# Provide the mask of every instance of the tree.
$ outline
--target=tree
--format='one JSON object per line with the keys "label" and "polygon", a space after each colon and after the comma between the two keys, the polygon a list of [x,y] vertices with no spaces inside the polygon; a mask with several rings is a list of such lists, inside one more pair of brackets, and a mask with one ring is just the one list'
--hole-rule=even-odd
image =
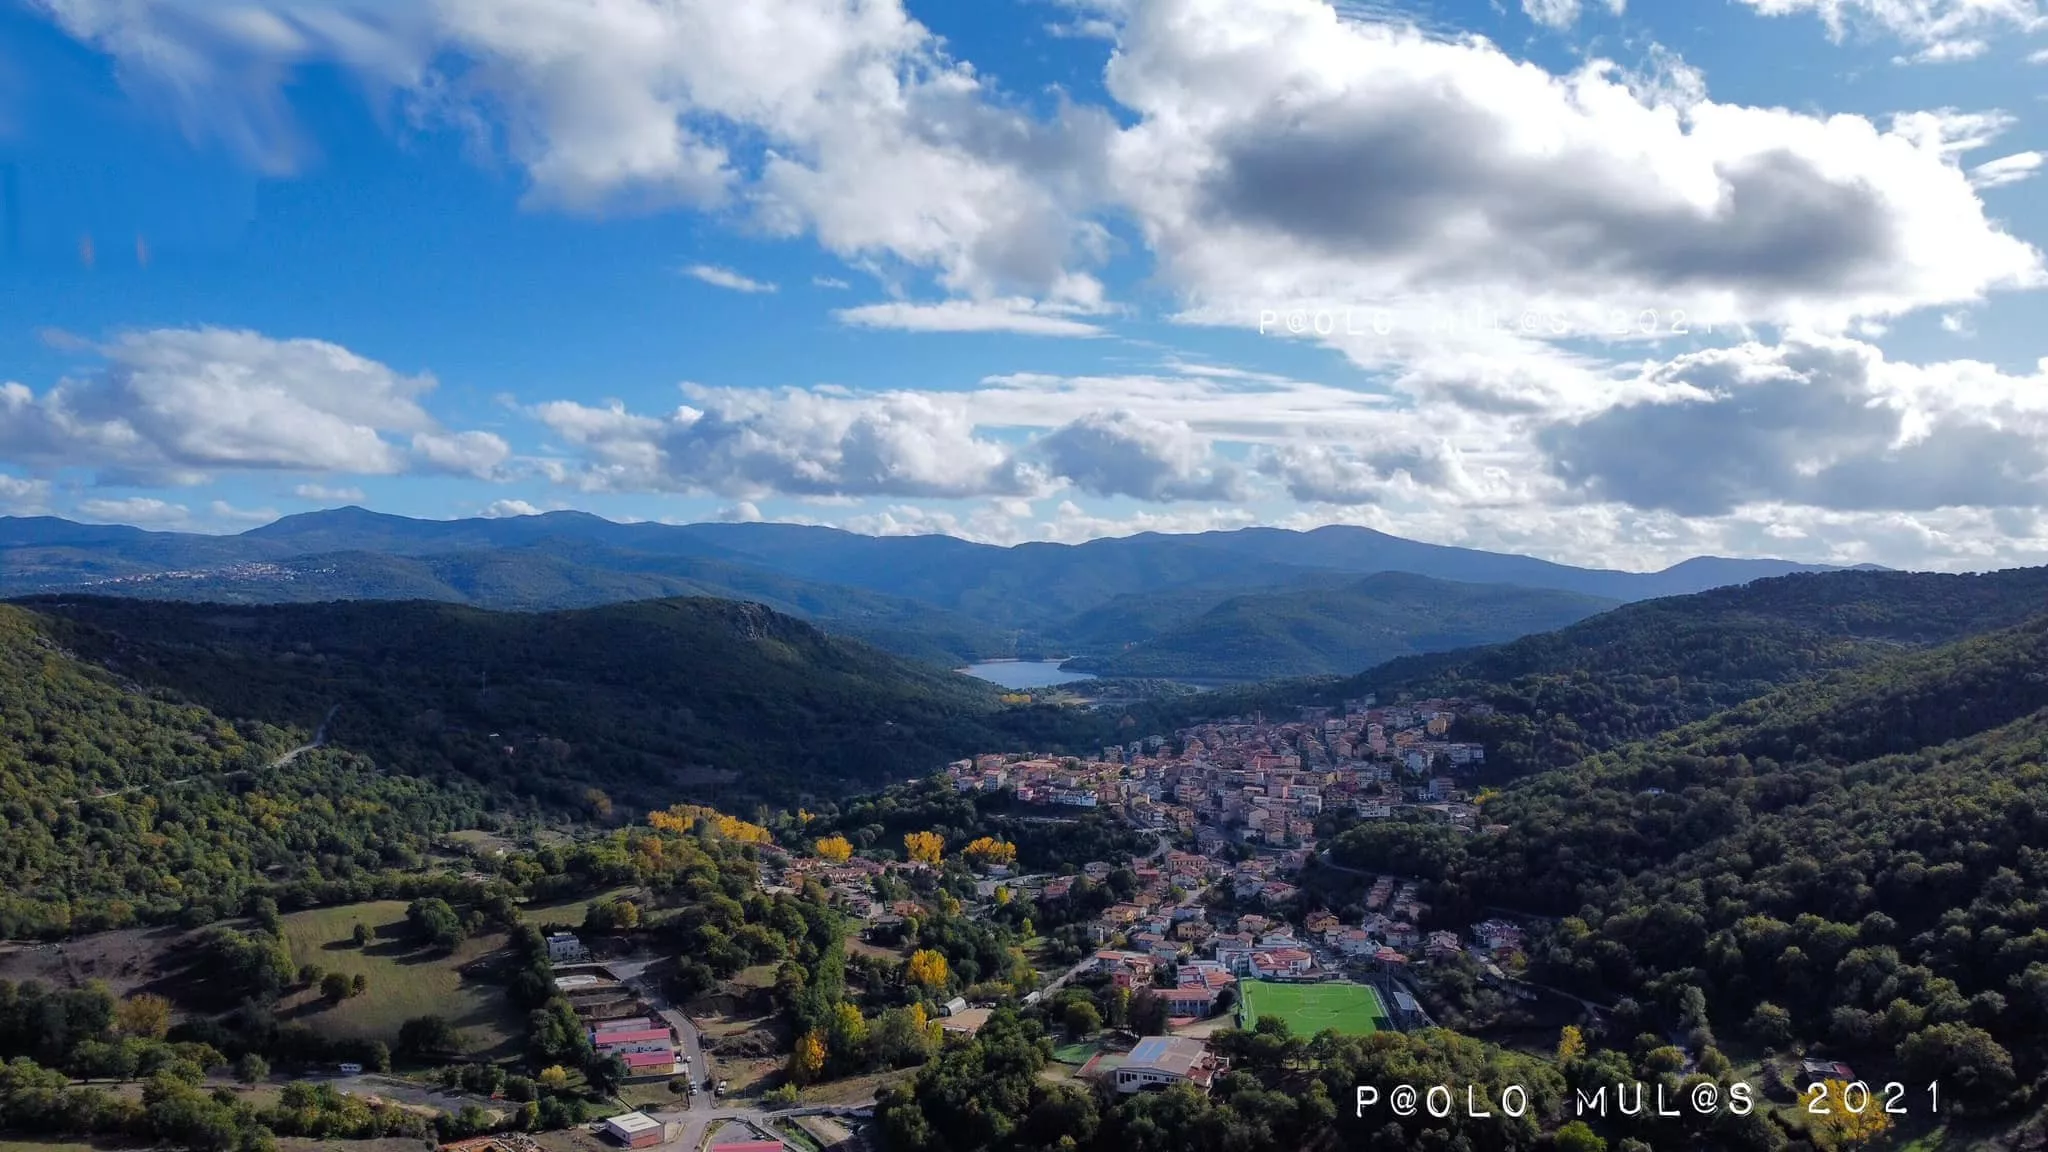
{"label": "tree", "polygon": [[362,996],[367,990],[367,976],[362,973],[356,973],[350,977],[349,997]]}
{"label": "tree", "polygon": [[358,922],[353,928],[351,935],[352,942],[359,948],[365,947],[374,941],[376,937],[375,930],[367,924]]}
{"label": "tree", "polygon": [[922,949],[912,954],[906,966],[906,976],[913,983],[929,990],[939,990],[946,986],[950,977],[947,961],[943,954],[931,949]]}
{"label": "tree", "polygon": [[538,1083],[549,1090],[558,1092],[566,1088],[570,1079],[568,1071],[560,1065],[552,1065],[542,1070],[537,1077]]}
{"label": "tree", "polygon": [[408,907],[407,918],[415,934],[434,946],[445,951],[453,950],[466,937],[463,922],[448,902],[437,897],[415,899]]}
{"label": "tree", "polygon": [[909,860],[937,866],[943,860],[943,838],[931,831],[907,833],[904,838],[906,853]]}
{"label": "tree", "polygon": [[1567,1025],[1561,1031],[1555,1058],[1557,1064],[1562,1067],[1580,1058],[1585,1054],[1586,1046],[1580,1029],[1575,1026]]}
{"label": "tree", "polygon": [[1100,1013],[1091,1002],[1081,999],[1075,999],[1068,1002],[1063,1015],[1063,1024],[1070,1037],[1079,1040],[1100,1030],[1102,1023]]}
{"label": "tree", "polygon": [[1789,1042],[1793,1035],[1793,1025],[1790,1013],[1785,1009],[1767,1000],[1757,1004],[1747,1023],[1747,1031],[1754,1040],[1769,1047],[1780,1047]]}
{"label": "tree", "polygon": [[585,1075],[593,1093],[602,1096],[612,1095],[630,1072],[622,1057],[614,1052],[595,1057],[585,1066]]}
{"label": "tree", "polygon": [[301,985],[312,986],[320,983],[323,977],[324,971],[319,964],[308,963],[301,966],[298,971],[298,981]]}
{"label": "tree", "polygon": [[339,1004],[351,996],[352,983],[348,975],[338,972],[326,974],[321,983],[321,995],[330,1004]]}
{"label": "tree", "polygon": [[1607,1142],[1582,1121],[1574,1120],[1559,1129],[1553,1139],[1553,1147],[1560,1152],[1605,1152]]}
{"label": "tree", "polygon": [[1824,1082],[1824,1095],[1818,1100],[1802,1094],[1802,1115],[1810,1127],[1825,1135],[1833,1147],[1855,1147],[1878,1138],[1892,1126],[1882,1098],[1860,1087],[1853,1094],[1848,1091],[1848,1084],[1841,1080],[1829,1079]]}
{"label": "tree", "polygon": [[249,1085],[260,1083],[268,1079],[270,1072],[268,1063],[258,1053],[250,1052],[240,1057],[235,1063],[235,1077],[239,1082]]}
{"label": "tree", "polygon": [[458,1038],[452,1025],[444,1018],[433,1014],[409,1019],[402,1024],[399,1033],[399,1045],[402,1050],[414,1056],[424,1056],[452,1050],[458,1046]]}
{"label": "tree", "polygon": [[842,863],[849,859],[853,852],[853,845],[845,836],[836,835],[815,841],[813,847],[815,854],[822,859],[830,863]]}
{"label": "tree", "polygon": [[1129,1011],[1129,1026],[1139,1034],[1147,1036],[1165,1035],[1170,1016],[1166,999],[1150,988],[1137,992],[1131,999]]}
{"label": "tree", "polygon": [[996,840],[992,837],[982,836],[971,842],[963,851],[970,864],[979,867],[1014,865],[1017,857],[1017,849],[1014,843]]}
{"label": "tree", "polygon": [[860,1067],[865,1065],[868,1055],[870,1032],[868,1023],[854,1004],[841,1002],[834,1011],[828,1035],[828,1047],[832,1056],[844,1067]]}
{"label": "tree", "polygon": [[823,1074],[827,1053],[826,1039],[816,1029],[805,1034],[798,1042],[792,1055],[790,1074],[792,1081],[800,1085],[808,1085]]}
{"label": "tree", "polygon": [[170,1002],[164,997],[149,993],[141,993],[125,999],[116,1007],[115,1017],[121,1033],[144,1039],[162,1039],[168,1032],[172,1011]]}

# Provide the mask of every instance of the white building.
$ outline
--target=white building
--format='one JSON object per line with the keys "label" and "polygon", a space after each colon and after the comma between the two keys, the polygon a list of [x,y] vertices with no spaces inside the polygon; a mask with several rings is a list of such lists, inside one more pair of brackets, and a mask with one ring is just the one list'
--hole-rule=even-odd
{"label": "white building", "polygon": [[575,935],[568,933],[556,933],[548,937],[546,941],[550,962],[576,961],[587,958],[588,954],[587,949]]}

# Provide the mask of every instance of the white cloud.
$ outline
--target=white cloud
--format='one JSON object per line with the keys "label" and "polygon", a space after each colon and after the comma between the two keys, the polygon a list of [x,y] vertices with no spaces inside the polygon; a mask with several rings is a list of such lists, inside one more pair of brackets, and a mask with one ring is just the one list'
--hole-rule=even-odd
{"label": "white cloud", "polygon": [[1895,56],[1892,61],[1896,64],[1939,64],[1963,62],[1979,58],[1989,51],[1989,43],[1980,39],[1941,40],[1910,55]]}
{"label": "white cloud", "polygon": [[1071,318],[1070,311],[1053,308],[1028,300],[1008,299],[981,301],[955,300],[925,304],[886,302],[836,310],[833,317],[850,326],[926,332],[1007,332],[1030,335],[1088,337],[1106,334],[1099,326]]}
{"label": "white cloud", "polygon": [[711,285],[733,291],[750,294],[773,293],[778,289],[774,283],[754,280],[734,270],[711,265],[697,264],[683,269],[684,274]]}
{"label": "white cloud", "polygon": [[1579,0],[1522,0],[1522,9],[1529,18],[1540,25],[1555,29],[1568,28],[1576,22],[1580,13]]}
{"label": "white cloud", "polygon": [[1472,495],[1479,487],[1467,473],[1459,450],[1447,439],[1440,438],[1403,444],[1391,442],[1371,446],[1309,442],[1285,444],[1266,450],[1260,458],[1259,470],[1280,480],[1295,501],[1349,505],[1375,504],[1397,494]]}
{"label": "white cloud", "polygon": [[854,397],[835,390],[749,390],[683,386],[690,403],[663,419],[634,414],[617,404],[599,408],[563,400],[537,406],[533,413],[585,458],[561,474],[564,480],[595,490],[705,491],[749,499],[775,493],[795,495],[881,495],[950,497],[1031,492],[1044,481],[1001,444],[977,436],[961,396],[899,391]]}
{"label": "white cloud", "polygon": [[430,376],[406,376],[333,344],[315,340],[275,340],[252,332],[205,328],[152,330],[123,335],[96,349],[105,365],[91,375],[65,379],[40,396],[18,382],[0,386],[0,451],[12,459],[93,467],[123,475],[194,484],[216,469],[306,469],[373,474],[402,471],[406,457],[381,433],[422,431],[435,427],[419,401],[435,384]]}
{"label": "white cloud", "polygon": [[2042,49],[2029,54],[2026,58],[2026,63],[2038,65],[2048,64],[2048,49]]}
{"label": "white cloud", "polygon": [[358,504],[366,497],[362,489],[354,487],[334,487],[310,483],[298,485],[293,491],[293,495],[304,500],[327,503],[337,502],[347,504]]}
{"label": "white cloud", "polygon": [[190,513],[186,506],[148,497],[131,497],[118,499],[102,498],[84,500],[77,506],[75,514],[90,522],[111,523],[160,528],[182,526],[190,520]]}
{"label": "white cloud", "polygon": [[682,207],[741,211],[772,234],[810,233],[843,258],[887,258],[935,273],[950,290],[977,295],[1053,292],[1100,244],[1102,233],[1069,210],[1111,121],[1084,109],[1046,123],[1011,109],[895,0],[753,0],[741,11],[713,0],[450,0],[398,5],[382,0],[246,0],[229,8],[214,0],[34,0],[71,34],[115,56],[129,81],[181,115],[193,133],[220,137],[272,171],[287,171],[301,159],[283,90],[299,66],[337,62],[398,99],[415,121],[464,127],[525,169],[533,205],[584,212]]}
{"label": "white cloud", "polygon": [[1100,496],[1129,496],[1153,502],[1235,500],[1243,498],[1237,469],[1214,458],[1210,442],[1182,421],[1161,421],[1123,410],[1089,414],[1042,437],[1034,446],[1054,475],[1064,478],[1083,491]]}
{"label": "white cloud", "polygon": [[[1484,41],[1435,39],[1396,25],[1345,21],[1315,0],[1134,0],[1107,80],[1113,96],[1143,119],[1119,138],[1116,171],[1167,279],[1186,294],[1189,320],[1251,325],[1261,309],[1415,302],[1440,308],[1569,307],[1580,314],[1684,309],[1694,321],[1798,322],[1838,328],[1858,316],[1886,316],[2039,280],[2040,254],[1994,225],[1953,159],[1855,116],[1828,117],[1715,103],[1667,62],[1647,85],[1599,60],[1563,78],[1515,61]],[[1334,341],[1360,357],[1374,355],[1358,341]]]}
{"label": "white cloud", "polygon": [[1842,41],[1850,32],[1881,33],[1924,47],[1922,54],[1956,44],[1967,47],[1947,49],[1964,54],[1945,57],[1960,60],[1976,53],[1967,50],[1968,45],[1981,43],[1986,35],[2026,34],[2048,27],[2048,19],[2039,0],[1740,0],[1766,17],[1808,12],[1821,18],[1833,40]]}
{"label": "white cloud", "polygon": [[730,506],[719,510],[715,517],[719,522],[738,523],[754,523],[761,522],[763,518],[761,511],[752,501],[740,501]]}
{"label": "white cloud", "polygon": [[1554,474],[1594,498],[1694,517],[1721,516],[1752,505],[1781,504],[1848,512],[1916,513],[1949,508],[2021,508],[2048,505],[2048,363],[2030,377],[2009,377],[1988,364],[1964,361],[1922,366],[1891,362],[1876,347],[1855,341],[1812,337],[1774,345],[1751,344],[1685,355],[1644,373],[1656,396],[1545,429],[1538,438]]}
{"label": "white cloud", "polygon": [[528,501],[517,499],[498,499],[483,507],[479,514],[482,518],[502,518],[540,515],[543,510]]}
{"label": "white cloud", "polygon": [[0,508],[11,514],[20,515],[37,513],[44,509],[50,490],[50,483],[46,480],[0,474]]}
{"label": "white cloud", "polygon": [[487,480],[501,478],[503,466],[511,456],[510,446],[496,434],[480,431],[464,431],[452,433],[419,433],[412,438],[411,445],[415,464],[424,470],[471,476]]}
{"label": "white cloud", "polygon": [[2041,151],[2026,151],[2008,155],[1986,162],[1971,169],[1969,174],[1972,184],[1981,189],[1997,188],[2024,181],[2038,174],[2048,156]]}
{"label": "white cloud", "polygon": [[851,288],[851,284],[845,280],[821,275],[814,275],[810,282],[816,287],[833,290],[847,290]]}

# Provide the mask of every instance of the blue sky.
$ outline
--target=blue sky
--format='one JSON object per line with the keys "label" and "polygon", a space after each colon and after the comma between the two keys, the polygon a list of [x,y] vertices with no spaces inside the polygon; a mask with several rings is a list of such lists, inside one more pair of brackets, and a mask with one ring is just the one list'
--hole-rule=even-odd
{"label": "blue sky", "polygon": [[805,520],[876,532],[943,531],[999,542],[1267,524],[1362,523],[1412,537],[1639,569],[1709,552],[1965,569],[2048,560],[2048,313],[2042,302],[2045,15],[2036,0],[1740,0],[1337,5],[1309,0],[1030,0],[982,4],[769,0],[741,9],[694,0],[0,0],[0,161],[14,189],[0,259],[0,510],[221,532],[340,502],[435,518],[576,506],[616,518]]}

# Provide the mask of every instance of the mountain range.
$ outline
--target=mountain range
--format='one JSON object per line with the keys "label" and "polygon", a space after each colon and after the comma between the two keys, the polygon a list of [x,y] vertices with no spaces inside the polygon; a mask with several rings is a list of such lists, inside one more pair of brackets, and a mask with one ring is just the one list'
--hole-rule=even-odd
{"label": "mountain range", "polygon": [[[1127,674],[1235,680],[1354,671],[1391,656],[1510,638],[1622,602],[1689,593],[1815,567],[1778,560],[1695,559],[1650,574],[1578,568],[1525,557],[1421,543],[1358,527],[1330,526],[1303,532],[1266,528],[998,547],[937,535],[874,537],[825,527],[772,523],[616,523],[581,511],[443,521],[414,519],[349,507],[286,517],[237,535],[219,536],[84,524],[48,517],[0,518],[0,596],[64,592],[245,604],[411,598],[523,611],[584,607],[647,598],[705,596],[752,601],[908,657],[951,664],[991,658],[1084,657],[1086,666]],[[1382,572],[1569,595],[1548,598],[1358,580]]]}

